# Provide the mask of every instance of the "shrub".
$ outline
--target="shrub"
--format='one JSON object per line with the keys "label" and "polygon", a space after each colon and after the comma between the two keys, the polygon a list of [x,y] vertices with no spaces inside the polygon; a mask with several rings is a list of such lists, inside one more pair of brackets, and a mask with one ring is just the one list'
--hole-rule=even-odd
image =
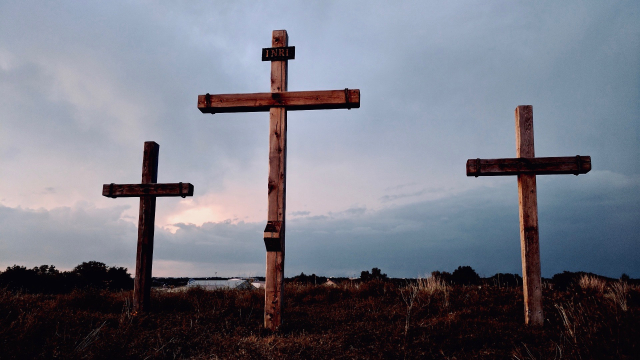
{"label": "shrub", "polygon": [[379,268],[375,267],[374,267],[371,272],[370,274],[369,271],[362,271],[361,274],[360,279],[363,281],[380,280],[384,281],[388,280],[388,278],[387,274],[383,274]]}
{"label": "shrub", "polygon": [[478,285],[480,282],[480,276],[469,266],[460,266],[452,273],[451,277],[452,283],[456,285]]}
{"label": "shrub", "polygon": [[517,274],[505,273],[498,273],[493,276],[487,279],[486,284],[501,287],[519,287],[523,284],[521,276]]}

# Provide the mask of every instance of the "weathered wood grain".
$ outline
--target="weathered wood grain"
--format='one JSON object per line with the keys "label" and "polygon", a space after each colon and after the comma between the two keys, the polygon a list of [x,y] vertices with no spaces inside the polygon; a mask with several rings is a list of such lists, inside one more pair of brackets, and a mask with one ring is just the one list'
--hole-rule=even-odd
{"label": "weathered wood grain", "polygon": [[[536,175],[520,174],[518,179],[519,208],[523,287],[525,314],[525,323],[537,326],[542,326],[544,321],[542,303],[541,273],[539,243]],[[516,108],[515,113],[516,147],[516,153],[519,158],[535,158],[532,105],[521,105]]]}
{"label": "weathered wood grain", "polygon": [[539,241],[536,175],[518,175],[518,187],[520,232],[522,265],[525,323],[537,326],[542,326],[544,321],[542,303],[541,272]]}
{"label": "weathered wood grain", "polygon": [[549,157],[527,158],[478,159],[471,159],[467,160],[466,168],[467,176],[497,176],[527,174],[534,175],[563,174],[587,174],[591,169],[591,160],[590,156],[574,156],[570,157]]}
{"label": "weathered wood grain", "polygon": [[[279,251],[267,251],[266,258],[264,327],[276,331],[282,323],[284,284],[285,234],[286,192],[286,165],[287,143],[287,109],[280,107],[270,107],[269,163],[268,190],[268,221],[279,223],[280,247]],[[275,94],[286,94],[288,86],[288,61],[271,61],[271,92]],[[288,47],[288,35],[286,30],[275,30],[272,35],[272,47]]]}
{"label": "weathered wood grain", "polygon": [[115,198],[120,197],[132,197],[149,196],[162,197],[185,196],[193,196],[194,186],[189,183],[171,183],[157,184],[152,183],[148,184],[103,184],[102,196]]}
{"label": "weathered wood grain", "polygon": [[298,110],[310,110],[333,109],[356,108],[360,108],[360,91],[357,89],[345,89],[341,90],[311,91],[284,92],[282,91],[267,93],[233,94],[209,95],[198,95],[198,109],[203,113],[222,113],[245,112],[255,112],[268,111],[274,107],[281,107],[285,108],[289,111]]}

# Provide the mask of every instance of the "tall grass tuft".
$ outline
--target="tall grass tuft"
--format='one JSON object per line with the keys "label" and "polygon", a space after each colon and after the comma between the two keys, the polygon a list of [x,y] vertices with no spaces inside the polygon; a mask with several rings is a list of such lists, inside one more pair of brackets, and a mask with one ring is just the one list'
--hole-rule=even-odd
{"label": "tall grass tuft", "polygon": [[606,280],[590,275],[582,275],[578,282],[579,286],[584,290],[589,290],[594,291],[600,294],[603,294],[605,290],[607,284]]}
{"label": "tall grass tuft", "polygon": [[630,289],[629,285],[625,282],[620,280],[620,281],[615,282],[610,285],[610,291],[606,295],[606,297],[612,300],[615,305],[619,306],[621,310],[626,312],[628,309],[628,305],[627,301]]}
{"label": "tall grass tuft", "polygon": [[424,278],[417,278],[417,285],[419,292],[428,293],[426,294],[432,295],[435,293],[447,293],[449,286],[444,281],[436,277],[431,276]]}

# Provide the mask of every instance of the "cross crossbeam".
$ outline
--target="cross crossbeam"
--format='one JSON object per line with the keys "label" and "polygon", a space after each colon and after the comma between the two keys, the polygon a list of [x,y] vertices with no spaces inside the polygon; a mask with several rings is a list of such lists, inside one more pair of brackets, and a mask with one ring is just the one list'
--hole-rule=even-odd
{"label": "cross crossbeam", "polygon": [[587,174],[591,169],[591,160],[590,156],[582,156],[578,155],[573,157],[550,157],[528,158],[479,159],[469,159],[466,166],[467,176],[498,176],[528,174],[538,175],[557,174]]}
{"label": "cross crossbeam", "polygon": [[540,326],[544,323],[542,303],[541,269],[540,262],[537,197],[536,175],[551,174],[585,174],[591,170],[591,158],[587,156],[561,157],[535,157],[534,145],[532,105],[520,105],[515,109],[516,151],[517,158],[495,159],[468,159],[466,166],[467,176],[486,176],[517,175],[518,183],[520,229],[525,323]]}
{"label": "cross crossbeam", "polygon": [[348,109],[360,107],[360,90],[354,89],[288,92],[288,60],[294,58],[294,48],[288,46],[288,35],[286,30],[274,30],[272,36],[272,48],[263,49],[263,61],[271,61],[271,93],[231,94],[214,95],[208,94],[198,96],[198,109],[203,113],[223,113],[268,111],[270,120],[269,153],[268,201],[267,224],[264,231],[264,240],[266,252],[264,327],[275,331],[281,325],[284,293],[285,220],[286,210],[286,164],[287,142],[287,112],[295,110]]}
{"label": "cross crossbeam", "polygon": [[150,306],[150,292],[152,277],[152,267],[155,217],[156,197],[180,196],[182,197],[193,196],[194,186],[189,183],[173,183],[157,184],[159,145],[154,142],[144,142],[144,149],[141,184],[103,184],[102,196],[114,198],[123,197],[140,197],[139,219],[138,226],[138,238],[134,284],[133,305],[135,312],[147,311]]}
{"label": "cross crossbeam", "polygon": [[143,196],[166,197],[172,197],[179,196],[184,197],[193,195],[194,188],[192,184],[188,183],[167,183],[163,184],[104,184],[102,195],[106,197],[116,198],[121,197],[139,197]]}
{"label": "cross crossbeam", "polygon": [[230,94],[213,95],[209,94],[198,96],[198,109],[203,113],[263,112],[270,111],[271,108],[278,107],[284,107],[287,111],[298,110],[345,109],[356,108],[360,108],[360,91],[357,89],[345,89],[341,90],[313,91],[282,92],[264,93]]}

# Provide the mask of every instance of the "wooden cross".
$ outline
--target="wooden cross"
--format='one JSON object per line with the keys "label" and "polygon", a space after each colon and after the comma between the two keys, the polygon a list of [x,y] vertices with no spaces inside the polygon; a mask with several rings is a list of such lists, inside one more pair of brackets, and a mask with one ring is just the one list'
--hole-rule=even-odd
{"label": "wooden cross", "polygon": [[211,95],[198,95],[198,108],[203,113],[249,112],[269,111],[270,117],[268,198],[268,219],[264,234],[264,240],[267,253],[266,260],[265,304],[264,327],[275,331],[281,324],[281,316],[283,306],[285,239],[286,185],[287,110],[298,110],[360,108],[360,91],[356,89],[288,92],[287,86],[288,60],[295,57],[295,47],[288,47],[288,35],[286,30],[274,30],[272,36],[272,48],[265,48],[262,52],[263,61],[271,61],[271,93]]}
{"label": "wooden cross", "polygon": [[156,201],[156,197],[182,196],[180,197],[193,196],[194,186],[189,183],[175,183],[157,184],[159,145],[154,142],[144,142],[144,149],[141,184],[103,184],[102,196],[114,198],[121,197],[140,197],[139,219],[138,226],[138,238],[133,301],[134,311],[148,311],[150,306],[150,290],[151,286],[154,230]]}
{"label": "wooden cross", "polygon": [[517,158],[497,159],[468,159],[466,166],[467,176],[486,176],[517,175],[518,183],[520,229],[525,317],[525,323],[539,326],[543,324],[543,317],[539,242],[537,200],[536,175],[549,174],[585,174],[591,170],[591,158],[588,156],[535,158],[534,149],[532,105],[520,105],[515,110],[516,146]]}

